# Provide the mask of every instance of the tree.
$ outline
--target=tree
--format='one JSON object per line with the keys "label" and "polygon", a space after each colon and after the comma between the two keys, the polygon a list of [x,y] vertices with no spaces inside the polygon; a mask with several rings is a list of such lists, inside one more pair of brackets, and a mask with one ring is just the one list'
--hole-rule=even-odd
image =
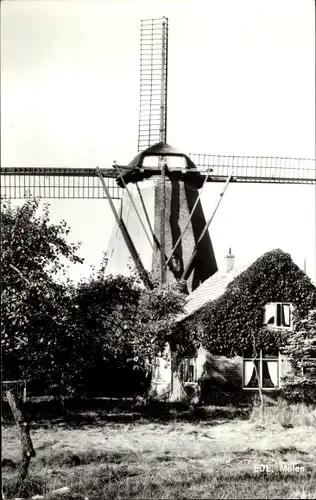
{"label": "tree", "polygon": [[90,372],[97,369],[97,365],[107,362],[122,368],[132,367],[146,373],[151,362],[164,348],[166,342],[174,326],[176,314],[182,312],[186,296],[180,290],[179,285],[166,285],[161,288],[158,284],[150,291],[144,289],[136,272],[128,277],[120,275],[116,276],[99,274],[78,285],[76,301],[80,317],[80,324],[79,328],[89,333],[89,351],[93,358],[90,362]]}
{"label": "tree", "polygon": [[310,311],[309,316],[296,324],[294,333],[289,339],[288,343],[283,352],[287,355],[292,366],[292,371],[284,377],[282,387],[282,392],[287,399],[294,402],[304,402],[310,404],[316,404],[316,309]]}
{"label": "tree", "polygon": [[[70,231],[65,221],[55,224],[49,223],[49,205],[44,205],[43,212],[39,214],[40,202],[32,199],[26,199],[23,205],[14,208],[9,201],[2,200],[1,221],[1,334],[2,356],[2,376],[6,379],[13,379],[41,377],[49,373],[64,376],[66,370],[56,352],[65,357],[64,346],[61,339],[68,339],[68,332],[72,327],[71,318],[74,314],[72,303],[73,287],[68,283],[64,284],[56,280],[59,274],[66,275],[66,261],[78,263],[83,261],[77,254],[80,245],[66,242]],[[30,436],[28,424],[25,419],[17,396],[11,388],[6,394],[17,424],[21,432],[22,458],[20,473],[20,483],[25,479],[31,457],[35,455]]]}
{"label": "tree", "polygon": [[42,214],[38,214],[40,207],[39,201],[27,199],[23,205],[15,208],[7,201],[2,203],[1,223],[2,229],[2,290],[1,319],[2,347],[2,373],[5,378],[30,378],[46,376],[48,372],[47,366],[53,367],[57,358],[55,354],[56,349],[61,353],[64,347],[62,345],[72,324],[70,320],[75,314],[73,304],[74,286],[67,280],[63,282],[57,278],[66,275],[67,262],[79,263],[83,261],[77,254],[79,244],[68,243],[67,238],[70,231],[65,221],[55,224],[49,223],[49,206],[44,205]]}
{"label": "tree", "polygon": [[[95,276],[75,287],[68,279],[63,281],[58,278],[66,275],[67,262],[79,263],[83,261],[78,255],[79,245],[66,241],[70,231],[65,221],[55,224],[50,223],[48,205],[44,205],[41,214],[39,200],[26,199],[22,206],[13,208],[10,202],[3,201],[1,217],[2,235],[1,325],[2,341],[2,376],[6,379],[43,379],[48,386],[57,385],[60,393],[74,393],[84,386],[85,375],[95,369],[101,361],[115,360],[120,363],[130,362],[134,367],[145,371],[150,361],[161,351],[174,325],[175,314],[182,313],[185,299],[178,286],[157,286],[151,291],[144,290],[136,273],[130,277],[118,276],[104,276],[103,266]],[[22,459],[20,475],[21,482],[26,477],[30,460],[35,454],[30,437],[29,428],[16,395],[11,389],[6,395],[21,433]]]}

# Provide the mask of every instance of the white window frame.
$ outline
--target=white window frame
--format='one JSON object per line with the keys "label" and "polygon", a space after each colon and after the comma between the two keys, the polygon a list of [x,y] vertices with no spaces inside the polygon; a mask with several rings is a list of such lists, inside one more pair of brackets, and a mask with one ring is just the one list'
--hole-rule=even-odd
{"label": "white window frame", "polygon": [[[179,369],[179,376],[180,380],[183,384],[187,384],[196,383],[197,381],[197,356],[186,356],[182,358],[181,363]],[[193,366],[193,379],[191,380],[187,380],[185,381],[182,376],[181,378],[181,373],[182,369],[184,372],[184,366],[185,362],[187,365],[187,369],[188,373],[190,373],[190,369],[189,371],[190,366]]]}
{"label": "white window frame", "polygon": [[[291,303],[289,302],[270,302],[265,305],[265,309],[264,324],[266,328],[271,329],[288,330],[292,329],[292,325],[293,307]],[[267,306],[274,306],[275,308],[275,320],[276,322],[277,312],[277,306],[279,305],[288,305],[290,310],[290,317],[289,326],[272,324],[268,324],[266,314],[267,316]]]}
{"label": "white window frame", "polygon": [[[259,354],[255,359],[252,357],[247,357],[243,356],[242,379],[242,386],[243,390],[258,391],[260,389],[263,391],[275,391],[281,389],[281,354],[278,350],[278,355],[274,357],[270,356],[263,355],[263,351],[261,348]],[[263,363],[267,361],[271,361],[277,363],[277,378],[278,382],[277,386],[271,387],[263,387]],[[245,362],[250,362],[248,361],[254,362],[259,360],[259,382],[258,387],[249,387],[245,386]]]}

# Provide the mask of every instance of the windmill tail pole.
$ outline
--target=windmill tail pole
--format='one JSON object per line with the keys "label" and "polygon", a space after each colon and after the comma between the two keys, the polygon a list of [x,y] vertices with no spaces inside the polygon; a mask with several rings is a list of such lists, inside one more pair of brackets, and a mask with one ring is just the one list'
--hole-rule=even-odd
{"label": "windmill tail pole", "polygon": [[224,187],[222,192],[221,192],[217,203],[214,209],[203,230],[198,240],[195,245],[193,252],[185,268],[181,277],[181,280],[185,280],[186,278],[187,273],[196,254],[198,250],[198,246],[201,241],[202,240],[212,221],[222,200],[229,183],[232,178],[233,174],[231,174],[227,179]]}
{"label": "windmill tail pole", "polygon": [[138,271],[141,278],[145,286],[149,290],[153,290],[153,285],[145,269],[139,256],[129,233],[122,218],[120,218],[118,214],[112,199],[108,188],[107,188],[101,171],[98,166],[96,169],[98,177],[99,177],[104,191],[109,202],[112,211],[127,247],[133,260],[135,266]]}

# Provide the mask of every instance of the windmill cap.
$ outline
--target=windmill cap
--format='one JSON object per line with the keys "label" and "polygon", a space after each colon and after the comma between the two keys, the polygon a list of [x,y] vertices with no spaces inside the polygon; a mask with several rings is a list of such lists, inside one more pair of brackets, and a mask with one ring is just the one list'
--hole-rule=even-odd
{"label": "windmill cap", "polygon": [[159,142],[149,147],[143,151],[138,154],[128,165],[128,169],[142,168],[143,159],[148,156],[172,156],[181,157],[185,158],[187,167],[185,168],[191,169],[196,167],[192,160],[185,154],[179,151],[165,142]]}

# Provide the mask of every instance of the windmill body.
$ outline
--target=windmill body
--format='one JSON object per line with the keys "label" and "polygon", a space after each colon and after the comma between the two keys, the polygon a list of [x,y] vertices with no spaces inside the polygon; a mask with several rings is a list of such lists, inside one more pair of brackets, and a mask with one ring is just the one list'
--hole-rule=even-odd
{"label": "windmill body", "polygon": [[[277,157],[233,156],[202,154],[183,154],[167,144],[168,35],[168,18],[162,18],[141,20],[140,53],[140,96],[138,138],[138,154],[127,167],[114,164],[115,168],[70,168],[48,167],[1,167],[1,195],[10,198],[24,198],[27,193],[46,199],[75,198],[85,199],[108,198],[115,220],[108,249],[107,274],[128,274],[135,265],[143,278],[145,286],[151,287],[148,272],[162,284],[180,278],[186,282],[188,292],[192,291],[218,270],[209,231],[209,227],[229,182],[241,183],[315,184],[315,159]],[[200,200],[205,182],[226,182],[210,219],[206,222]],[[118,213],[113,200],[120,200],[121,205]]]}
{"label": "windmill body", "polygon": [[[165,143],[158,143],[138,155],[130,164],[127,171],[119,180],[120,185],[126,187],[121,203],[120,214],[146,270],[152,274],[153,278],[160,279],[162,261],[166,263],[166,282],[181,278],[188,264],[206,222],[199,196],[199,189],[203,182],[203,177],[189,158]],[[209,233],[207,231],[199,244],[196,254],[188,268],[185,278],[189,293],[218,270]],[[132,263],[131,258],[118,223],[113,229],[108,250],[107,274],[129,274]],[[165,175],[162,179],[161,163],[165,165]],[[162,249],[161,233],[164,233],[164,242]],[[165,253],[162,260],[160,252]],[[190,219],[194,204],[195,208]],[[182,234],[180,241],[176,244]]]}

